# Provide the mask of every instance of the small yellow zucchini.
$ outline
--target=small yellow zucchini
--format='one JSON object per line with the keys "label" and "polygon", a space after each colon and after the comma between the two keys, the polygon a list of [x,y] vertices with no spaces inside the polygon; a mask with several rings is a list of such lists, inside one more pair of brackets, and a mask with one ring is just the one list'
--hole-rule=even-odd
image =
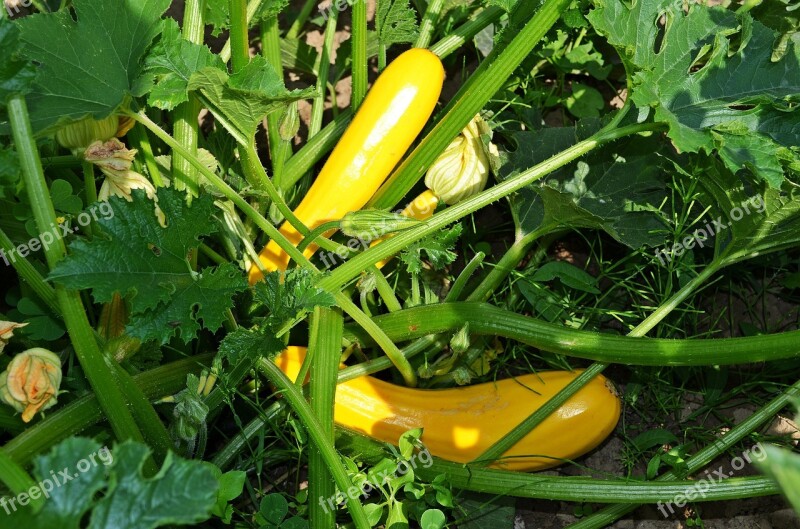
{"label": "small yellow zucchini", "polygon": [[[455,462],[466,463],[478,458],[483,452],[518,425],[576,377],[581,371],[549,371],[463,387],[425,390],[397,386],[371,376],[363,376],[338,385],[335,400],[335,421],[338,425],[382,441],[396,444],[400,436],[409,429],[424,428],[421,439],[432,455]],[[560,465],[563,459],[573,459],[588,452],[600,444],[615,428],[621,412],[620,401],[610,381],[602,376],[597,376],[512,448],[493,467],[528,472]],[[290,347],[274,359],[276,363],[292,380],[296,379],[306,351],[303,347]]]}

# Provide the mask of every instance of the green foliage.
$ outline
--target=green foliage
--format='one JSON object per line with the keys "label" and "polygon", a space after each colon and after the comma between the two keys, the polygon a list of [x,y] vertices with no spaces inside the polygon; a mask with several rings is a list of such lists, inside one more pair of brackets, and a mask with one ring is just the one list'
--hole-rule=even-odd
{"label": "green foliage", "polygon": [[266,274],[263,281],[256,284],[254,288],[254,299],[270,311],[267,321],[270,327],[276,328],[288,321],[313,310],[315,306],[328,307],[335,305],[333,296],[315,286],[313,277],[307,269],[294,268],[283,274],[277,271]]}
{"label": "green foliage", "polygon": [[434,269],[441,269],[455,260],[457,256],[453,249],[462,232],[463,228],[462,224],[457,224],[440,232],[429,236],[408,246],[400,253],[399,258],[404,264],[409,273],[416,274],[422,271],[424,259],[428,261]]}
{"label": "green foliage", "polygon": [[[666,193],[666,177],[657,153],[662,147],[658,141],[638,138],[634,141],[616,143],[577,162],[566,166],[552,173],[544,180],[521,190],[509,198],[517,229],[516,240],[539,230],[547,232],[557,229],[572,228],[590,228],[603,230],[622,243],[636,249],[644,245],[660,246],[664,240],[666,224],[660,209]],[[515,150],[510,153],[501,173],[504,179],[551,156],[586,137],[599,128],[599,123],[591,120],[579,123],[576,127],[548,128],[533,132],[520,132],[513,135]]]}
{"label": "green foliage", "polygon": [[399,43],[409,43],[415,41],[419,32],[414,10],[410,9],[408,0],[378,0],[375,18],[376,31],[380,42],[387,47]]}
{"label": "green foliage", "polygon": [[148,104],[162,109],[171,110],[181,103],[188,100],[188,86],[190,77],[193,73],[206,67],[214,67],[223,70],[225,66],[221,58],[210,51],[207,46],[191,43],[183,38],[177,23],[171,19],[166,19],[160,41],[151,51],[147,58],[145,67],[146,71],[160,76],[159,80],[148,96]]}
{"label": "green foliage", "polygon": [[149,46],[162,29],[160,18],[170,4],[169,0],[122,0],[111,2],[100,0],[74,0],[73,5],[77,20],[73,20],[69,10],[26,17],[19,22],[21,33],[21,57],[37,63],[38,75],[28,98],[32,124],[35,130],[42,131],[63,122],[79,119],[89,115],[99,120],[109,115],[131,96],[141,96],[147,91],[148,83],[142,76],[142,61]]}
{"label": "green foliage", "polygon": [[116,291],[130,300],[132,317],[127,329],[127,334],[145,341],[152,339],[164,344],[177,333],[187,344],[202,327],[215,332],[221,325],[227,310],[233,306],[233,296],[247,287],[243,273],[230,264],[193,271],[189,262],[191,252],[196,252],[201,237],[214,233],[218,227],[210,220],[214,212],[213,200],[208,194],[195,199],[191,207],[187,206],[184,193],[162,187],[158,192],[158,203],[166,218],[167,228],[162,228],[153,210],[154,205],[141,190],[134,190],[132,202],[113,196],[109,201],[114,214],[108,218],[101,217],[97,223],[103,235],[90,240],[78,239],[69,245],[70,255],[52,270],[50,277],[70,288],[91,290],[96,302],[109,302]]}
{"label": "green foliage", "polygon": [[[167,525],[197,523],[208,520],[216,501],[219,484],[209,464],[185,459],[169,454],[157,476],[147,478],[142,475],[142,467],[150,452],[146,446],[128,441],[109,450],[92,440],[84,438],[70,438],[55,446],[49,454],[37,457],[34,472],[37,481],[49,480],[54,485],[41,511],[33,515],[28,509],[14,511],[8,519],[12,524],[30,529],[50,529],[57,527],[72,529],[83,527],[90,529],[115,529],[122,527],[133,529],[151,529]],[[61,485],[57,487],[52,481],[54,475]],[[83,519],[88,515],[88,525],[83,525]]]}
{"label": "green foliage", "polygon": [[12,95],[25,93],[36,76],[36,70],[30,63],[16,58],[20,46],[19,39],[19,28],[5,17],[0,17],[0,47],[3,51],[0,61],[0,110],[4,107],[7,99]]}
{"label": "green foliage", "polygon": [[[778,62],[771,59],[775,33],[747,14],[739,16],[724,8],[711,8],[694,3],[686,14],[670,0],[634,3],[630,6],[620,0],[603,0],[588,16],[594,27],[618,48],[628,70],[632,90],[630,97],[638,107],[654,109],[655,119],[670,124],[669,134],[677,149],[687,152],[718,152],[730,170],[747,169],[774,188],[781,187],[787,164],[799,162],[796,146],[800,141],[800,112],[796,112],[797,95],[800,91],[800,47],[788,43],[784,54]],[[662,33],[657,21],[666,10],[666,25]]]}
{"label": "green foliage", "polygon": [[289,512],[289,505],[285,498],[280,494],[273,493],[267,495],[262,498],[256,518],[260,524],[259,529],[307,529],[308,523],[305,519],[295,516],[288,516]]}
{"label": "green foliage", "polygon": [[283,81],[263,57],[257,56],[245,68],[231,76],[219,69],[212,67],[201,68],[190,76],[188,89],[197,91],[205,100],[209,109],[228,131],[238,139],[252,138],[262,119],[271,112],[284,108],[287,103],[313,96],[314,89],[287,91]]}

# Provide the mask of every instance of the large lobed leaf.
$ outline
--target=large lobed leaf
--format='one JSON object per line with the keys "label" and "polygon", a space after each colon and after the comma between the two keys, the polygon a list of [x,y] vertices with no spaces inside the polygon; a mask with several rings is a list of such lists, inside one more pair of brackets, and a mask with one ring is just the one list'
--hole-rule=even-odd
{"label": "large lobed leaf", "polygon": [[748,15],[739,15],[729,10],[692,4],[686,13],[672,0],[639,1],[628,4],[620,0],[594,0],[596,7],[588,16],[594,27],[618,48],[628,70],[632,86],[631,98],[639,107],[653,107],[656,120],[669,123],[669,136],[679,150],[690,152],[716,152],[733,172],[745,167],[777,189],[783,181],[786,166],[799,161],[796,147],[800,142],[800,115],[796,104],[800,96],[800,48],[788,42],[781,59],[773,61],[774,32]]}
{"label": "large lobed leaf", "polygon": [[202,196],[194,200],[191,207],[186,204],[185,195],[172,189],[162,188],[158,191],[159,205],[166,218],[168,228],[162,228],[154,212],[154,205],[141,190],[134,191],[132,203],[116,197],[109,200],[114,216],[101,217],[97,222],[102,235],[89,240],[79,239],[69,244],[69,255],[52,270],[50,278],[74,289],[91,289],[96,302],[109,302],[115,292],[130,297],[132,316],[127,333],[144,341],[152,339],[165,343],[176,333],[187,343],[197,335],[201,321],[204,328],[215,331],[220,327],[227,311],[233,304],[232,296],[248,287],[243,272],[230,264],[193,271],[189,262],[190,252],[196,251],[201,237],[214,233],[217,228],[212,219],[215,209],[211,196]]}
{"label": "large lobed leaf", "polygon": [[[636,249],[644,245],[655,246],[662,244],[666,233],[665,219],[659,209],[665,195],[666,180],[657,151],[662,147],[656,139],[637,138],[629,142],[617,142],[591,154],[583,160],[570,164],[549,175],[546,179],[524,188],[509,198],[516,226],[516,236],[518,240],[531,233],[539,230],[550,231],[567,228],[587,228],[604,230],[620,242]],[[501,177],[509,178],[519,171],[532,166],[584,139],[599,129],[599,120],[586,120],[573,127],[547,128],[533,132],[516,132],[512,138],[517,148],[508,155],[508,162],[501,169]]]}
{"label": "large lobed leaf", "polygon": [[74,0],[73,6],[77,20],[73,20],[69,10],[25,17],[18,23],[21,29],[22,57],[37,63],[39,74],[28,99],[31,121],[35,131],[41,131],[64,121],[75,120],[90,115],[99,119],[107,116],[123,103],[129,95],[142,95],[146,86],[140,77],[142,60],[148,48],[161,30],[161,16],[170,5],[170,0]]}
{"label": "large lobed leaf", "polygon": [[[78,529],[84,527],[91,529],[152,529],[166,525],[198,523],[209,519],[217,502],[221,476],[207,463],[182,459],[171,454],[166,459],[159,473],[155,477],[145,478],[142,474],[142,466],[149,454],[149,449],[144,445],[128,441],[109,450],[103,448],[94,440],[83,438],[70,438],[55,446],[51,452],[36,459],[34,473],[38,483],[49,481],[51,486],[42,510],[35,514],[26,509],[14,510],[7,519],[12,526],[30,529]],[[83,524],[88,513],[88,525]],[[53,475],[58,480],[57,484],[53,482]]]}

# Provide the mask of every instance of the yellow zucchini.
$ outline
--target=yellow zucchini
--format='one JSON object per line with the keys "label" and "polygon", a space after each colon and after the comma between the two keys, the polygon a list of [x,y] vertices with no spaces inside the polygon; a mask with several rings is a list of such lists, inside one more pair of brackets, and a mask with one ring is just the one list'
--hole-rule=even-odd
{"label": "yellow zucchini", "polygon": [[[424,126],[434,109],[440,94],[444,77],[444,69],[438,57],[428,50],[415,48],[405,52],[391,62],[380,75],[311,187],[294,213],[311,230],[327,222],[341,219],[347,212],[360,210],[374,194],[400,160]],[[274,241],[270,241],[259,255],[261,263],[266,271],[285,270],[289,260],[288,256]],[[279,230],[296,246],[303,236],[286,221]],[[249,278],[251,285],[264,277],[255,264],[250,269]],[[317,249],[312,244],[303,253],[309,258]]]}
{"label": "yellow zucchini", "polygon": [[[335,424],[386,442],[395,443],[406,430],[420,427],[424,429],[421,439],[432,455],[451,461],[465,463],[474,460],[574,379],[581,371],[550,371],[464,387],[424,390],[397,386],[370,376],[364,376],[338,385],[335,402]],[[576,394],[513,447],[493,466],[509,470],[528,471],[540,470],[561,464],[561,459],[573,459],[586,453],[600,444],[614,430],[620,415],[621,403],[612,385],[604,376],[598,376]],[[290,347],[275,358],[276,364],[292,379],[296,379],[306,351],[303,347]]]}

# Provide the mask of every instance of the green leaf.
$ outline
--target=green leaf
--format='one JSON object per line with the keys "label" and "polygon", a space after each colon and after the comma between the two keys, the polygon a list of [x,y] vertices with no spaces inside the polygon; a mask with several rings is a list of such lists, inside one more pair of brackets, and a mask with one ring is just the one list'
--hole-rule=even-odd
{"label": "green leaf", "polygon": [[267,326],[276,330],[281,325],[286,322],[314,309],[314,307],[332,307],[336,302],[331,294],[315,286],[315,281],[308,269],[293,268],[284,274],[276,271],[266,274],[264,280],[256,284],[254,288],[254,299],[266,307],[271,311],[267,320]]}
{"label": "green leaf", "polygon": [[11,191],[20,180],[21,172],[18,156],[15,150],[9,147],[2,146],[0,149],[0,197],[4,195],[6,190]]}
{"label": "green leaf", "polygon": [[242,329],[238,329],[227,334],[220,344],[219,349],[220,358],[227,359],[231,364],[235,364],[243,358],[248,358],[254,360],[259,358],[266,357],[279,353],[285,348],[285,344],[280,340],[268,329],[254,331]]}
{"label": "green leaf", "polygon": [[598,90],[589,86],[577,82],[572,84],[572,94],[566,99],[565,104],[568,111],[577,118],[584,118],[599,117],[605,105],[603,96]]}
{"label": "green leaf", "polygon": [[409,273],[415,274],[421,272],[424,258],[429,261],[434,269],[440,269],[454,261],[457,256],[453,249],[464,227],[460,224],[455,225],[424,238],[408,246],[399,254],[399,258],[405,265]]}
{"label": "green leaf", "polygon": [[765,25],[779,32],[780,36],[773,49],[772,60],[778,60],[784,56],[791,42],[796,46],[800,43],[800,16],[798,16],[798,4],[796,0],[772,0],[762,2],[750,11],[754,17]]}
{"label": "green leaf", "polygon": [[767,458],[763,461],[756,460],[756,464],[758,465],[762,472],[773,480],[779,485],[783,493],[795,510],[796,512],[800,513],[800,455],[791,452],[771,445],[762,446]]}
{"label": "green leaf", "polygon": [[279,527],[287,515],[289,508],[286,500],[281,494],[273,493],[263,497],[260,504],[259,512],[265,519],[267,523],[277,527]]}
{"label": "green leaf", "polygon": [[416,40],[418,33],[418,28],[414,10],[410,8],[408,0],[377,0],[377,5],[375,18],[376,30],[379,41],[387,47],[399,43],[410,43]]}
{"label": "green leaf", "polygon": [[420,524],[422,529],[441,529],[445,526],[446,520],[444,513],[438,509],[427,509],[422,515],[420,519]]}
{"label": "green leaf", "polygon": [[204,99],[209,109],[228,131],[241,142],[246,142],[255,135],[256,128],[267,114],[280,109],[290,102],[311,97],[315,94],[315,89],[286,91],[283,81],[263,57],[257,56],[244,68],[229,78],[226,73],[216,68],[206,67],[192,74],[189,81],[189,89],[198,91]]}
{"label": "green leaf", "polygon": [[[516,227],[518,240],[539,230],[547,232],[566,228],[573,229],[580,228],[601,229],[622,243],[633,248],[662,245],[666,233],[665,219],[659,210],[666,194],[666,173],[661,166],[662,162],[657,153],[664,148],[657,138],[636,138],[635,141],[616,142],[552,173],[544,180],[522,189],[509,198]],[[500,171],[502,178],[507,178],[552,156],[587,137],[600,128],[596,119],[580,122],[576,127],[548,128],[533,132],[518,132],[511,137],[516,147]]]}
{"label": "green leaf", "polygon": [[170,524],[187,524],[206,521],[215,503],[219,485],[206,463],[182,459],[169,453],[159,473],[154,478],[144,479],[141,468],[150,450],[144,445],[127,442],[114,448],[115,463],[111,470],[110,490],[94,510],[88,529],[115,529],[122,527],[129,529],[149,529]]}
{"label": "green leaf", "polygon": [[366,513],[368,521],[371,527],[378,525],[383,515],[384,511],[384,507],[382,504],[370,503],[363,506]]}
{"label": "green leaf", "polygon": [[389,513],[385,525],[386,529],[408,529],[409,527],[406,505],[398,501],[391,501],[389,509]]}
{"label": "green leaf", "polygon": [[212,511],[213,515],[219,517],[225,524],[230,524],[233,516],[233,507],[228,503],[237,498],[242,494],[246,478],[246,472],[242,471],[230,471],[223,474],[219,468],[209,464],[210,469],[219,483],[219,489],[217,493],[216,503]]}
{"label": "green leaf", "polygon": [[258,10],[254,16],[254,20],[257,21],[262,20],[268,17],[273,17],[278,15],[289,6],[289,0],[263,0],[260,5]]}
{"label": "green leaf", "polygon": [[74,0],[73,7],[77,20],[73,20],[71,10],[25,17],[19,21],[21,32],[21,56],[36,63],[39,74],[28,99],[32,125],[36,131],[41,131],[63,122],[80,119],[88,115],[98,119],[108,116],[132,95],[142,95],[141,63],[146,51],[161,30],[160,18],[170,4],[170,0]]}
{"label": "green leaf", "polygon": [[654,429],[648,430],[638,435],[631,441],[635,448],[640,452],[647,450],[654,447],[666,444],[676,443],[680,440],[670,431],[662,428],[656,428]]}
{"label": "green leaf", "polygon": [[[768,188],[764,190],[753,189],[750,184],[718,163],[711,162],[701,167],[705,177],[699,181],[704,192],[699,199],[710,210],[705,222],[699,222],[695,233],[700,237],[714,238],[716,255],[728,264],[766,253],[796,247],[800,242],[800,193],[795,186],[787,186],[787,192]],[[685,177],[694,178],[676,164],[676,171],[683,173]]]}
{"label": "green leaf", "polygon": [[168,188],[159,188],[158,203],[166,218],[168,228],[161,228],[153,209],[154,205],[141,190],[134,190],[132,202],[116,197],[108,200],[114,214],[96,221],[102,235],[89,240],[77,239],[69,245],[69,255],[52,270],[50,278],[74,289],[92,289],[93,298],[100,303],[109,302],[116,291],[130,299],[132,314],[126,333],[143,341],[156,340],[163,344],[177,333],[187,344],[202,327],[214,332],[220,327],[227,311],[233,304],[232,296],[248,287],[242,271],[230,264],[193,271],[189,263],[190,252],[196,251],[200,238],[215,233],[217,226],[212,220],[215,210],[212,197],[205,195],[194,200],[191,207],[187,206],[184,193]]}
{"label": "green leaf", "polygon": [[24,328],[17,331],[33,340],[54,341],[61,339],[66,333],[66,330],[62,321],[58,315],[54,313],[48,306],[40,301],[38,297],[23,297],[18,302],[16,306],[16,312],[12,310],[10,314],[18,321],[24,321],[29,324]]}
{"label": "green leaf", "polygon": [[[144,478],[141,469],[149,453],[149,447],[129,441],[108,450],[89,438],[71,438],[56,445],[50,453],[36,458],[34,474],[46,489],[45,481],[49,481],[52,489],[41,511],[34,515],[28,510],[16,510],[9,518],[14,525],[31,529],[77,529],[84,527],[91,529],[151,529],[168,525],[182,525],[202,522],[209,519],[219,485],[207,463],[182,459],[172,454],[168,455],[159,473],[151,478]],[[91,511],[87,526],[82,520]],[[60,481],[54,483],[53,476]]]}
{"label": "green leaf", "polygon": [[550,281],[557,278],[565,285],[574,289],[593,294],[601,294],[600,290],[596,286],[598,280],[585,271],[569,263],[561,261],[555,261],[549,262],[538,268],[530,280],[536,282],[543,282]]}
{"label": "green leaf", "polygon": [[211,26],[211,35],[216,38],[224,31],[230,28],[230,5],[228,1],[208,1],[203,3],[205,4],[204,20],[206,24]]}
{"label": "green leaf", "polygon": [[147,58],[145,65],[146,71],[161,76],[156,85],[151,91],[148,97],[148,104],[167,110],[171,110],[188,99],[188,91],[189,79],[193,73],[207,67],[214,67],[224,71],[225,65],[220,56],[212,54],[207,46],[192,43],[183,38],[177,22],[172,19],[165,19],[163,32],[159,42],[151,51]]}
{"label": "green leaf", "polygon": [[4,107],[7,100],[13,94],[23,94],[27,92],[31,83],[36,77],[36,70],[33,65],[26,61],[17,59],[17,51],[20,47],[19,38],[19,28],[4,16],[0,20],[0,47],[3,51],[0,61],[0,108]]}
{"label": "green leaf", "polygon": [[[670,137],[678,149],[685,152],[718,152],[731,171],[747,168],[774,188],[781,186],[784,171],[779,170],[788,158],[791,163],[799,162],[796,147],[800,142],[800,115],[796,104],[800,90],[800,47],[790,42],[780,60],[773,61],[772,52],[775,34],[748,14],[738,15],[729,10],[692,4],[687,14],[670,0],[635,2],[629,6],[620,0],[595,0],[597,7],[588,16],[595,28],[620,50],[632,83],[631,99],[639,107],[653,107],[656,120],[668,123]],[[657,21],[665,15],[666,25],[662,35]]]}

